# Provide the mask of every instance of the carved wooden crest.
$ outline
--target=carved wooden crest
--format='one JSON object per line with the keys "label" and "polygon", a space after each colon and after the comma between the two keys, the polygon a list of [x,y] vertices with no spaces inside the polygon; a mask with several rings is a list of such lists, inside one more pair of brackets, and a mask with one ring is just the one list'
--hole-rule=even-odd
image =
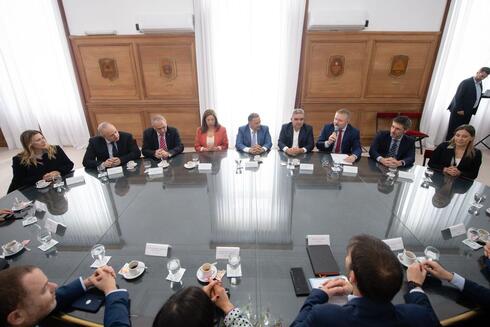
{"label": "carved wooden crest", "polygon": [[176,62],[175,58],[163,58],[161,62],[160,71],[160,75],[169,81],[175,79],[177,76]]}
{"label": "carved wooden crest", "polygon": [[341,55],[333,55],[335,56],[330,56],[329,59],[327,70],[327,76],[333,77],[337,77],[343,74],[344,70],[345,61],[345,57]]}
{"label": "carved wooden crest", "polygon": [[405,55],[395,55],[392,59],[391,69],[390,71],[390,75],[394,77],[399,77],[405,74],[408,66],[409,57]]}
{"label": "carved wooden crest", "polygon": [[102,77],[111,81],[118,79],[118,70],[116,60],[112,58],[103,58],[99,59],[99,66],[101,73]]}

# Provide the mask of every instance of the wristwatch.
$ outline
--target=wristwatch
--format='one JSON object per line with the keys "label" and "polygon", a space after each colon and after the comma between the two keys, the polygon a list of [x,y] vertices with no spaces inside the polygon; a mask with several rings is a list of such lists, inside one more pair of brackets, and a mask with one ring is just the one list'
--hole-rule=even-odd
{"label": "wristwatch", "polygon": [[408,281],[407,285],[408,289],[408,291],[410,291],[415,288],[421,288],[422,286],[422,285],[413,281]]}

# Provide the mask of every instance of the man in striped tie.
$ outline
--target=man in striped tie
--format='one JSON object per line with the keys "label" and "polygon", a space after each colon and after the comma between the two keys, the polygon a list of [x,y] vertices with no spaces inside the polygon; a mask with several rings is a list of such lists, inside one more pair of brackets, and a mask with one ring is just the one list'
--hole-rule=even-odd
{"label": "man in striped tie", "polygon": [[393,168],[400,167],[408,167],[414,164],[415,158],[415,140],[409,136],[405,135],[405,132],[411,127],[411,122],[409,118],[405,116],[398,116],[393,119],[390,131],[382,131],[378,133],[373,141],[369,151],[370,157],[385,166]]}
{"label": "man in striped tie", "polygon": [[169,158],[183,152],[184,148],[183,144],[181,142],[179,133],[177,129],[168,125],[166,119],[160,115],[154,115],[151,120],[152,127],[145,130],[143,134],[143,143],[142,152],[145,157],[157,160]]}

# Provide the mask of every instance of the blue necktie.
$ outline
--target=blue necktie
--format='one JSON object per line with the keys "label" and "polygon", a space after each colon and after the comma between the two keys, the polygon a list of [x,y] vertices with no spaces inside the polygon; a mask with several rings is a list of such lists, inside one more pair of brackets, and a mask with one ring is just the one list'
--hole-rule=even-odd
{"label": "blue necktie", "polygon": [[257,143],[257,132],[253,132],[252,135],[252,146],[256,145]]}
{"label": "blue necktie", "polygon": [[396,156],[398,148],[398,144],[399,140],[395,139],[392,139],[392,144],[389,150],[388,157],[396,158]]}

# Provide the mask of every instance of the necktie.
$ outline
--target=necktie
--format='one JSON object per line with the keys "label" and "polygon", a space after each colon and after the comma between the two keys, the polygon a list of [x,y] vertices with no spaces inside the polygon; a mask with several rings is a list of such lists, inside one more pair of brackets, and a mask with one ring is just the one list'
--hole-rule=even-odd
{"label": "necktie", "polygon": [[113,157],[117,157],[118,155],[118,151],[117,144],[115,142],[111,142],[112,147],[112,151]]}
{"label": "necktie", "polygon": [[341,151],[342,135],[342,131],[343,130],[339,129],[338,132],[336,144],[334,152],[336,153],[340,153]]}
{"label": "necktie", "polygon": [[396,158],[396,156],[398,148],[398,144],[399,140],[395,139],[394,138],[391,146],[389,150],[388,157]]}
{"label": "necktie", "polygon": [[168,150],[165,137],[165,134],[159,134],[159,148],[164,150],[166,151]]}
{"label": "necktie", "polygon": [[257,143],[257,134],[258,133],[254,132],[252,134],[252,146],[256,145]]}

